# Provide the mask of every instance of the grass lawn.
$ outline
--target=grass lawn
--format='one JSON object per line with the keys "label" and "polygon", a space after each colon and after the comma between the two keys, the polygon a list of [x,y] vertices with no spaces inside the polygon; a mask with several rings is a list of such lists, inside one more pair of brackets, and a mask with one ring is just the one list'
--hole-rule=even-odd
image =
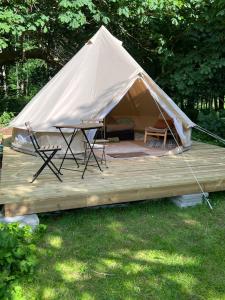
{"label": "grass lawn", "polygon": [[28,299],[58,299],[63,300],[80,299],[84,300],[93,299],[99,300],[124,299],[225,299],[225,193],[215,193],[211,197],[214,208],[211,212],[206,205],[185,209],[179,209],[168,201],[137,203],[124,207],[89,209],[82,209],[65,212],[57,216],[41,216],[41,223],[49,225],[39,247],[40,262],[31,282],[24,280],[22,284]]}

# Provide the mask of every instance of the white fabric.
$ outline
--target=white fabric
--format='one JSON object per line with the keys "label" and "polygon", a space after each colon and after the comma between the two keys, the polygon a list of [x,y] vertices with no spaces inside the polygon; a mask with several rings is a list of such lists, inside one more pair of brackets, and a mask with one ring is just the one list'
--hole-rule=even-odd
{"label": "white fabric", "polygon": [[[102,119],[118,104],[137,78],[141,78],[144,82],[154,98],[174,121],[177,130],[185,147],[191,144],[190,133],[190,128],[195,125],[178,107],[157,85],[130,55],[123,47],[121,42],[111,35],[103,25],[93,37],[39,92],[25,107],[17,117],[11,122],[10,126],[19,129],[25,129],[24,122],[30,121],[35,131],[47,135],[53,132],[58,132],[53,126],[55,125],[66,124],[70,125],[79,123],[83,120],[94,119]],[[90,137],[94,136],[92,131]],[[66,130],[66,132],[71,132],[71,130]]]}
{"label": "white fabric", "polygon": [[20,216],[8,217],[4,217],[0,212],[0,223],[4,223],[8,224],[15,223],[19,223],[19,227],[29,226],[33,229],[35,229],[39,224],[39,219],[37,214],[33,214]]}

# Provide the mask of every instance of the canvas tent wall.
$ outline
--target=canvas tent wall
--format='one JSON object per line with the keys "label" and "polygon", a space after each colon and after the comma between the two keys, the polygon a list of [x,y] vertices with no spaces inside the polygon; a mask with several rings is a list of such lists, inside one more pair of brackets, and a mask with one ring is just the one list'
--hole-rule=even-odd
{"label": "canvas tent wall", "polygon": [[[191,128],[195,125],[179,108],[157,85],[130,55],[124,48],[121,42],[111,35],[107,29],[102,26],[99,30],[84,46],[39,92],[25,107],[17,117],[11,122],[10,126],[13,127],[13,147],[25,151],[29,151],[30,147],[29,140],[26,136],[24,122],[30,121],[34,129],[38,134],[41,144],[59,144],[64,145],[63,141],[59,133],[53,126],[57,124],[75,124],[88,119],[101,119],[106,117],[120,102],[131,88],[136,86],[137,95],[140,93],[146,93],[145,104],[147,106],[147,99],[152,100],[159,105],[161,109],[169,115],[173,120],[181,141],[185,147],[190,146],[191,142]],[[73,145],[74,151],[78,152],[82,152],[82,137],[78,135]],[[154,113],[150,100],[148,110],[150,119]],[[140,114],[140,118],[147,117]],[[70,130],[65,131],[69,134]]]}

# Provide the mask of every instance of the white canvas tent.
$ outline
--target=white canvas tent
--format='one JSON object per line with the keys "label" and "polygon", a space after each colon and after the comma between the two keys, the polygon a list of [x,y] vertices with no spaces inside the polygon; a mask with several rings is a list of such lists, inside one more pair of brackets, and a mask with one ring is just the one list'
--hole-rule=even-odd
{"label": "white canvas tent", "polygon": [[[127,115],[131,114],[135,124],[135,129],[139,130],[143,130],[145,126],[152,125],[154,120],[158,117],[160,113],[157,104],[167,116],[173,119],[177,132],[184,147],[191,146],[191,128],[195,125],[181,110],[172,100],[150,77],[122,46],[122,42],[116,39],[103,25],[98,31],[83,47],[39,92],[26,106],[16,118],[11,122],[10,126],[13,127],[13,147],[21,150],[25,152],[32,148],[26,136],[24,122],[30,121],[34,130],[38,133],[41,144],[64,144],[59,132],[52,126],[56,124],[78,124],[81,120],[96,119],[103,119],[117,108],[117,112]],[[75,151],[80,152],[82,147],[82,143],[78,136],[73,146]]]}

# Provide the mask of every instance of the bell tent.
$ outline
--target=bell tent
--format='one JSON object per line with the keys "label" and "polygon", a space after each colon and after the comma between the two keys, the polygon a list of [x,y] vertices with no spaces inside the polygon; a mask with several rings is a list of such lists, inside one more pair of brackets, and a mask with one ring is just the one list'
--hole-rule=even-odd
{"label": "bell tent", "polygon": [[[117,115],[132,119],[134,123],[134,130],[143,132],[146,126],[153,126],[156,121],[162,114],[172,119],[181,143],[185,147],[191,146],[191,128],[195,125],[173,101],[151,78],[126,50],[122,45],[122,42],[116,39],[103,25],[98,31],[65,66],[49,81],[12,121],[10,125],[13,129],[13,141],[12,146],[16,149],[25,152],[31,151],[31,145],[25,129],[25,122],[30,121],[34,130],[38,136],[40,144],[53,144],[64,145],[61,135],[54,127],[54,125],[66,124],[71,125],[79,123],[83,120],[104,120],[108,122]],[[75,152],[81,152],[83,146],[81,137],[77,134],[72,146]],[[70,129],[65,133],[70,135]],[[88,136],[93,136],[93,131]]]}

